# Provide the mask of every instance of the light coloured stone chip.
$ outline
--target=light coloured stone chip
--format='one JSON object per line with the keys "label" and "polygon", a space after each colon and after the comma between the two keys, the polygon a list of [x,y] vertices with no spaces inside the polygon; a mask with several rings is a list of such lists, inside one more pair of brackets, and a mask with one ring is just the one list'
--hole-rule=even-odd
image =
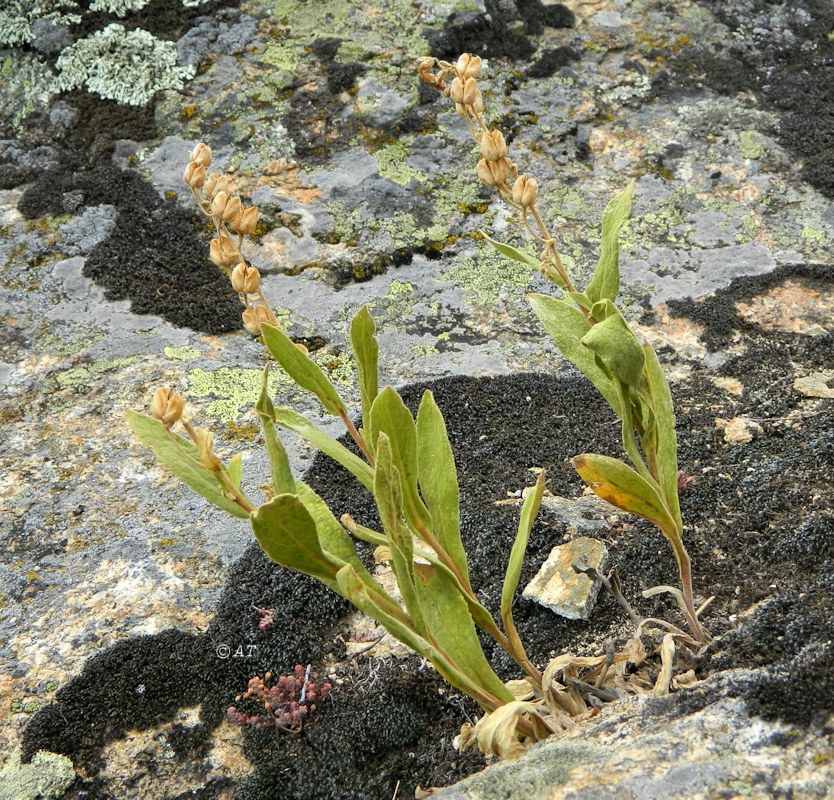
{"label": "light coloured stone chip", "polygon": [[740,416],[728,420],[723,418],[715,418],[715,425],[724,431],[724,441],[733,444],[743,444],[752,441],[755,436],[762,434],[763,430],[762,426],[757,422],[746,417]]}
{"label": "light coloured stone chip", "polygon": [[829,384],[834,384],[834,372],[830,371],[816,372],[804,377],[798,378],[794,381],[793,388],[805,396],[815,398],[834,398],[834,387]]}
{"label": "light coloured stone chip", "polygon": [[588,537],[579,537],[553,549],[535,577],[524,589],[522,596],[535,601],[567,619],[588,619],[594,607],[600,587],[600,583],[573,569],[575,563],[589,566],[602,573],[608,562],[608,551],[602,541]]}

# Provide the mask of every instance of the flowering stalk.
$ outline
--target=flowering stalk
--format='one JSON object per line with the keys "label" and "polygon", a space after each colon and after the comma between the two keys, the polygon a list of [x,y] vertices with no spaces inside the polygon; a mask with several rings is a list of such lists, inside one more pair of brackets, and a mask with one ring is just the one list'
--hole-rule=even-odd
{"label": "flowering stalk", "polygon": [[516,221],[542,248],[538,260],[505,244],[489,241],[504,255],[530,265],[536,264],[541,273],[565,293],[565,299],[532,294],[529,299],[544,328],[565,356],[590,379],[622,421],[621,432],[624,450],[634,469],[617,460],[587,453],[573,458],[575,468],[596,494],[622,510],[633,512],[653,522],[671,543],[678,566],[682,589],[670,591],[678,601],[695,642],[703,645],[711,639],[699,620],[693,596],[690,559],[682,540],[683,527],[679,508],[675,424],[670,392],[652,347],[636,337],[615,303],[619,289],[618,232],[630,214],[633,183],[608,205],[603,220],[600,262],[584,292],[577,291],[563,264],[556,245],[538,208],[539,191],[535,179],[520,172],[509,156],[504,134],[486,124],[483,97],[477,83],[482,64],[480,57],[464,54],[454,64],[429,58],[422,61],[419,72],[421,79],[452,100],[479,146],[481,155],[475,171],[483,184],[494,189],[515,212]]}
{"label": "flowering stalk", "polygon": [[[464,118],[481,153],[476,169],[478,177],[484,185],[493,188],[506,203],[517,212],[517,220],[533,239],[544,246],[539,256],[541,274],[571,294],[576,290],[559,254],[556,241],[549,231],[538,208],[538,186],[535,178],[519,173],[517,166],[509,157],[506,141],[500,130],[490,128],[485,118],[483,96],[476,82],[482,67],[482,58],[465,53],[454,64],[429,58],[423,59],[419,72],[421,79],[451,99],[455,104],[456,111]],[[589,317],[586,309],[581,310]],[[432,71],[437,66],[437,72]]]}
{"label": "flowering stalk", "polygon": [[210,243],[210,259],[230,277],[232,285],[245,307],[242,316],[245,329],[254,336],[260,335],[262,324],[277,326],[277,321],[261,289],[260,274],[240,253],[244,237],[255,232],[260,212],[256,206],[244,206],[239,197],[230,193],[228,179],[216,173],[207,174],[206,170],[212,163],[211,149],[206,145],[199,142],[192,151],[190,160],[183,174],[184,181],[189,186],[198,209],[213,222],[216,235]]}

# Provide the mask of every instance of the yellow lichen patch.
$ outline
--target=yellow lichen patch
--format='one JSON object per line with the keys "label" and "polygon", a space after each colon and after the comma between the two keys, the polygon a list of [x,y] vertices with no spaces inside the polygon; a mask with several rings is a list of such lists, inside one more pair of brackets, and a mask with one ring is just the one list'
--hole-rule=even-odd
{"label": "yellow lichen patch", "polygon": [[788,279],[768,292],[755,298],[749,303],[736,303],[736,309],[741,317],[769,331],[778,331],[810,335],[817,335],[834,329],[834,292],[829,287],[825,290],[814,289],[797,279]]}

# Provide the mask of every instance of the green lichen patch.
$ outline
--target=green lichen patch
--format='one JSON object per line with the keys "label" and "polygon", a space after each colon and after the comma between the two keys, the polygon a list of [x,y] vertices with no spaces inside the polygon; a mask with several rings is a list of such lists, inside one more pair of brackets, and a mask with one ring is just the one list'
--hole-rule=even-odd
{"label": "green lichen patch", "polygon": [[530,267],[505,258],[496,253],[485,250],[481,250],[476,257],[458,260],[446,274],[447,278],[455,282],[461,287],[468,302],[475,307],[483,310],[494,309],[499,300],[506,300],[520,305],[523,301],[523,292],[529,286],[532,276]]}
{"label": "green lichen patch", "polygon": [[103,338],[105,334],[89,330],[84,330],[77,333],[57,335],[50,330],[40,335],[35,344],[35,349],[40,352],[47,352],[63,356],[72,356],[95,344]]}
{"label": "green lichen patch", "polygon": [[[204,404],[200,402],[201,412],[230,424],[238,425],[241,412],[250,412],[254,407],[260,394],[263,371],[257,368],[236,368],[222,367],[215,370],[197,368],[186,374],[188,387],[183,393],[192,399],[214,398]],[[355,383],[354,364],[346,353],[322,349],[312,355],[313,360],[324,369],[333,383],[343,389],[351,389]],[[278,404],[293,403],[304,396],[287,374],[277,366],[270,370],[269,391]]]}
{"label": "green lichen patch", "polygon": [[767,146],[762,136],[757,131],[748,130],[739,133],[739,148],[742,158],[746,159],[757,160],[763,158],[766,154],[768,150]]}
{"label": "green lichen patch", "polygon": [[27,765],[21,762],[21,752],[19,747],[11,755],[0,773],[0,800],[30,800],[56,798],[62,796],[71,783],[75,780],[76,774],[70,759],[60,754],[43,751],[38,751]]}
{"label": "green lichen patch", "polygon": [[375,156],[377,160],[379,174],[383,177],[402,186],[407,186],[412,180],[424,185],[429,178],[407,164],[408,146],[413,143],[413,137],[408,136],[393,144],[382,147],[376,151]]}
{"label": "green lichen patch", "polygon": [[105,373],[118,370],[141,359],[142,356],[137,355],[123,358],[103,359],[93,363],[64,370],[57,375],[56,380],[60,389],[77,388],[87,386],[99,376]]}
{"label": "green lichen patch", "polygon": [[201,352],[195,348],[188,346],[174,347],[166,346],[163,350],[164,355],[169,359],[177,361],[182,361],[191,360],[200,357]]}

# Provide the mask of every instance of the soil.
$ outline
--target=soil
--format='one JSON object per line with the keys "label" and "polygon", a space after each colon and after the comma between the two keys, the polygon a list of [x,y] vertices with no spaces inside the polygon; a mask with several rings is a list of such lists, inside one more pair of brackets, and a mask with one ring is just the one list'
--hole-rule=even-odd
{"label": "soil", "polygon": [[[826,678],[834,669],[834,582],[832,574],[834,511],[834,425],[829,400],[809,400],[792,387],[796,376],[834,368],[834,337],[765,331],[740,317],[735,307],[785,279],[831,294],[832,270],[796,268],[772,276],[743,279],[706,301],[677,303],[673,313],[694,318],[716,333],[712,347],[742,343],[743,351],[712,371],[703,365],[673,391],[677,411],[681,469],[694,479],[680,498],[698,594],[717,596],[705,623],[720,640],[704,675],[735,667],[761,667],[755,677],[737,687],[757,714],[803,725],[834,711],[834,687]],[[455,753],[450,740],[476,710],[416,660],[344,659],[347,604],[311,580],[271,565],[254,545],[233,567],[216,616],[205,635],[194,636],[174,631],[121,643],[89,663],[80,677],[58,691],[56,701],[35,716],[24,734],[27,754],[42,749],[68,754],[82,774],[65,798],[112,798],[98,775],[103,745],[126,732],[173,720],[176,709],[202,704],[199,726],[179,729],[174,756],[186,763],[205,754],[212,731],[254,674],[289,674],[296,663],[310,664],[319,680],[329,664],[341,659],[342,682],[298,736],[270,729],[245,732],[245,752],[256,768],[235,793],[238,800],[273,798],[391,798],[398,783],[400,796],[412,796],[416,786],[447,785],[482,767],[479,755]],[[583,451],[618,454],[617,432],[607,408],[581,377],[519,374],[493,378],[451,378],[429,384],[446,418],[461,481],[463,533],[474,585],[494,613],[518,517],[518,507],[495,504],[531,481],[530,467],[546,467],[553,494],[575,497],[583,490],[568,458]],[[516,620],[532,658],[541,664],[558,652],[597,653],[608,638],[622,645],[629,631],[623,614],[610,596],[603,596],[589,622],[567,621],[520,597],[515,603]],[[625,516],[604,535],[627,595],[640,614],[677,618],[667,601],[642,601],[639,590],[674,580],[675,564],[665,540],[646,522]],[[372,506],[350,476],[320,457],[305,477],[339,515],[347,511],[364,524],[375,524]],[[522,583],[530,579],[549,550],[569,537],[561,524],[539,517],[524,564]],[[714,419],[742,414],[760,421],[762,432],[747,444],[727,444]],[[253,659],[220,658],[218,646],[258,645]],[[709,693],[679,693],[682,714],[711,701]],[[276,609],[276,624],[262,631],[252,606]],[[745,387],[738,397],[717,387],[714,378],[736,378]],[[487,653],[506,679],[514,670],[486,643]],[[425,385],[407,387],[403,397],[415,409]]]}

